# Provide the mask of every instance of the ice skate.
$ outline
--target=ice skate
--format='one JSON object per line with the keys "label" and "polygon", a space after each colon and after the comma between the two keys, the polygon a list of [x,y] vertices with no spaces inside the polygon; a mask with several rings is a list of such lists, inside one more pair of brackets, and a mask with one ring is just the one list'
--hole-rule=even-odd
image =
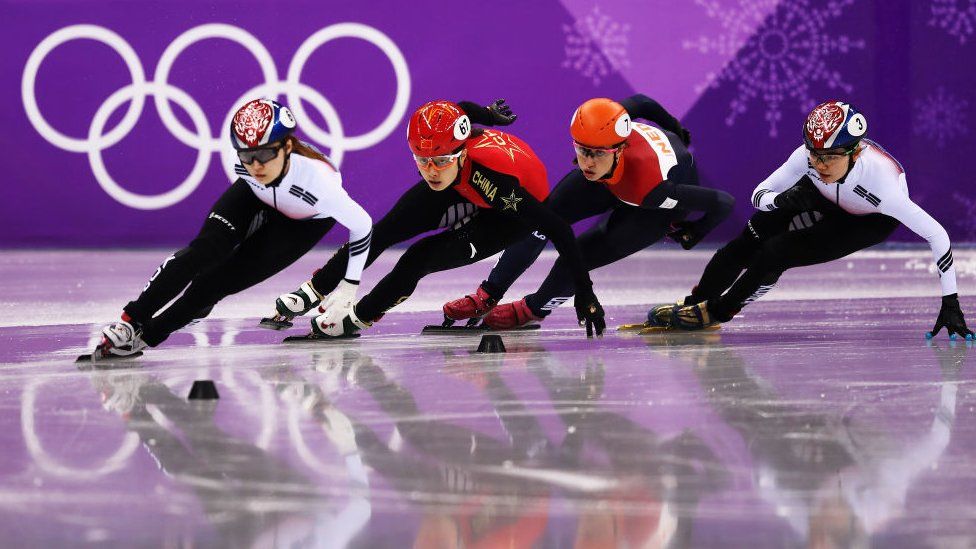
{"label": "ice skate", "polygon": [[672,328],[689,331],[694,331],[706,329],[714,329],[718,327],[720,321],[709,312],[708,302],[703,302],[698,304],[682,307],[674,307],[672,317]]}
{"label": "ice skate", "polygon": [[463,297],[449,302],[443,305],[444,321],[442,326],[447,327],[451,326],[455,322],[461,320],[467,320],[466,326],[474,326],[497,305],[497,301],[489,295],[483,286],[479,286],[475,293]]}
{"label": "ice skate", "polygon": [[[478,332],[486,330],[485,326],[480,325],[482,318],[497,304],[497,300],[491,298],[483,287],[479,286],[476,292],[444,304],[442,308],[444,319],[441,325],[426,325],[420,333],[428,335],[432,334]],[[454,326],[456,321],[467,320],[463,326]]]}
{"label": "ice skate", "polygon": [[648,312],[646,321],[642,323],[625,324],[621,325],[617,329],[618,331],[641,332],[654,328],[656,332],[661,329],[667,330],[672,328],[672,321],[673,313],[676,308],[680,308],[683,304],[683,298],[675,303],[666,303],[653,306]]}
{"label": "ice skate", "polygon": [[318,306],[322,298],[309,282],[305,282],[296,291],[280,295],[276,301],[276,310],[273,316],[264,318],[260,321],[259,326],[266,329],[281,330],[293,327],[292,319],[297,316],[301,316]]}
{"label": "ice skate", "polygon": [[655,327],[668,329],[672,328],[674,311],[685,305],[683,297],[674,303],[669,303],[657,305],[653,307],[648,311],[647,320],[644,327]]}
{"label": "ice skate", "polygon": [[530,329],[530,327],[537,327],[544,317],[536,316],[527,304],[525,298],[517,301],[497,306],[484,317],[484,324],[493,330]]}
{"label": "ice skate", "polygon": [[81,355],[76,361],[90,360],[92,362],[130,358],[134,358],[142,355],[142,350],[148,346],[141,338],[142,331],[127,320],[123,319],[102,329],[102,340],[90,355]]}

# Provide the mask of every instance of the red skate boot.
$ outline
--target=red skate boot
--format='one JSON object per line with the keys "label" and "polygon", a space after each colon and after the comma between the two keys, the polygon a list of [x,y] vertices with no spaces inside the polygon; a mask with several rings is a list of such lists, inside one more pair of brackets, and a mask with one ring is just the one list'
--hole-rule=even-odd
{"label": "red skate boot", "polygon": [[460,320],[467,320],[467,326],[474,326],[497,305],[497,300],[491,297],[483,287],[479,286],[475,293],[449,302],[443,305],[444,322],[442,326],[447,327]]}
{"label": "red skate boot", "polygon": [[494,330],[499,330],[512,329],[522,327],[534,322],[540,322],[545,318],[537,316],[531,311],[524,298],[515,302],[503,304],[493,308],[484,318],[484,324]]}

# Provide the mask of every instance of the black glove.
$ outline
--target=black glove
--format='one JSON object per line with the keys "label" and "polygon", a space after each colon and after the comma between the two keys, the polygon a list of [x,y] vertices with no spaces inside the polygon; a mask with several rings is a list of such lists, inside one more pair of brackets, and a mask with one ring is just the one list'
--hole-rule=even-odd
{"label": "black glove", "polygon": [[774,199],[774,204],[777,209],[782,209],[787,211],[800,212],[808,211],[816,208],[822,197],[816,189],[808,176],[804,176],[796,184],[785,191],[777,195]]}
{"label": "black glove", "polygon": [[689,250],[699,243],[705,235],[697,230],[696,222],[685,221],[671,222],[671,229],[667,234],[668,237],[681,245],[684,250]]}
{"label": "black glove", "polygon": [[492,125],[497,126],[507,126],[515,122],[517,118],[517,115],[513,114],[510,107],[505,103],[505,99],[499,99],[486,107],[491,117]]}
{"label": "black glove", "polygon": [[586,327],[587,337],[592,337],[595,328],[597,336],[601,336],[606,327],[604,311],[592,289],[592,283],[582,288],[578,288],[574,298],[574,304],[576,311],[579,324]]}
{"label": "black glove", "polygon": [[683,127],[679,126],[677,131],[675,133],[686,147],[690,145],[691,141],[691,136],[690,131]]}
{"label": "black glove", "polygon": [[965,322],[963,313],[961,310],[958,299],[958,294],[952,294],[942,297],[942,303],[940,312],[931,333],[933,337],[938,334],[944,326],[951,337],[953,333],[963,337],[976,337],[973,331],[969,330]]}

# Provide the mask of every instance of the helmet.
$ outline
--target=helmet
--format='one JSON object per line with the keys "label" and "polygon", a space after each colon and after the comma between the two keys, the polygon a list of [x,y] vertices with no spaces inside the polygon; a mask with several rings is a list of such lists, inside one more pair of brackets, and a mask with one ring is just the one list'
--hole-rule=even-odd
{"label": "helmet", "polygon": [[605,148],[612,148],[624,142],[631,132],[632,126],[630,117],[626,110],[621,104],[606,98],[595,98],[585,102],[576,110],[571,121],[570,132],[574,141],[585,146]]}
{"label": "helmet", "polygon": [[471,135],[472,129],[470,120],[456,103],[443,100],[436,100],[424,104],[414,112],[409,121],[407,137],[410,148],[415,155],[427,157],[451,154],[463,146],[467,138]]}
{"label": "helmet", "polygon": [[840,101],[829,101],[820,104],[808,115],[804,127],[804,143],[808,149],[824,149],[843,148],[849,150],[853,149],[867,133],[867,119],[851,105]]}
{"label": "helmet", "polygon": [[230,137],[233,147],[238,150],[260,147],[282,140],[295,131],[296,123],[294,116],[288,108],[273,100],[267,99],[257,99],[248,102],[237,110],[231,121],[230,128]]}

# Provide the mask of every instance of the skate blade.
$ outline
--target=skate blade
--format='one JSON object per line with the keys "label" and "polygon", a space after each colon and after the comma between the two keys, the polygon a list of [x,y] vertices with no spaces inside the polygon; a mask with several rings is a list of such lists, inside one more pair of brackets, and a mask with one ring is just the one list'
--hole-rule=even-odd
{"label": "skate blade", "polygon": [[283,339],[283,343],[319,342],[350,339],[354,339],[360,337],[360,333],[356,333],[349,335],[336,336],[318,335],[310,333],[300,336],[290,336]]}
{"label": "skate blade", "polygon": [[630,331],[637,332],[649,327],[651,327],[646,323],[635,323],[633,324],[623,324],[617,327],[617,331]]}
{"label": "skate blade", "polygon": [[501,328],[497,329],[488,327],[488,330],[494,332],[505,332],[528,331],[537,330],[541,329],[541,324],[530,324],[511,328]]}
{"label": "skate blade", "polygon": [[431,325],[425,325],[421,331],[421,335],[448,334],[456,335],[458,334],[486,332],[488,328],[482,325],[467,326],[469,325],[457,326]]}
{"label": "skate blade", "polygon": [[720,324],[709,326],[699,330],[685,330],[680,328],[672,327],[648,326],[638,331],[638,335],[645,335],[661,333],[671,333],[680,332],[684,333],[707,332],[712,332],[720,329]]}
{"label": "skate blade", "polygon": [[428,325],[423,328],[421,332],[422,335],[442,335],[444,334],[459,335],[488,332],[506,332],[529,331],[541,329],[541,324],[532,324],[506,329],[497,329],[491,328],[483,324],[469,326],[456,326]]}
{"label": "skate blade", "polygon": [[75,363],[89,362],[90,363],[97,363],[111,361],[117,361],[137,358],[143,355],[143,351],[139,351],[130,355],[123,356],[113,355],[109,355],[101,357],[95,360],[92,360],[93,354],[85,354],[79,355],[75,361]]}
{"label": "skate blade", "polygon": [[286,320],[280,320],[273,317],[265,317],[267,318],[262,318],[258,325],[259,327],[272,330],[285,330],[293,327],[293,322]]}

